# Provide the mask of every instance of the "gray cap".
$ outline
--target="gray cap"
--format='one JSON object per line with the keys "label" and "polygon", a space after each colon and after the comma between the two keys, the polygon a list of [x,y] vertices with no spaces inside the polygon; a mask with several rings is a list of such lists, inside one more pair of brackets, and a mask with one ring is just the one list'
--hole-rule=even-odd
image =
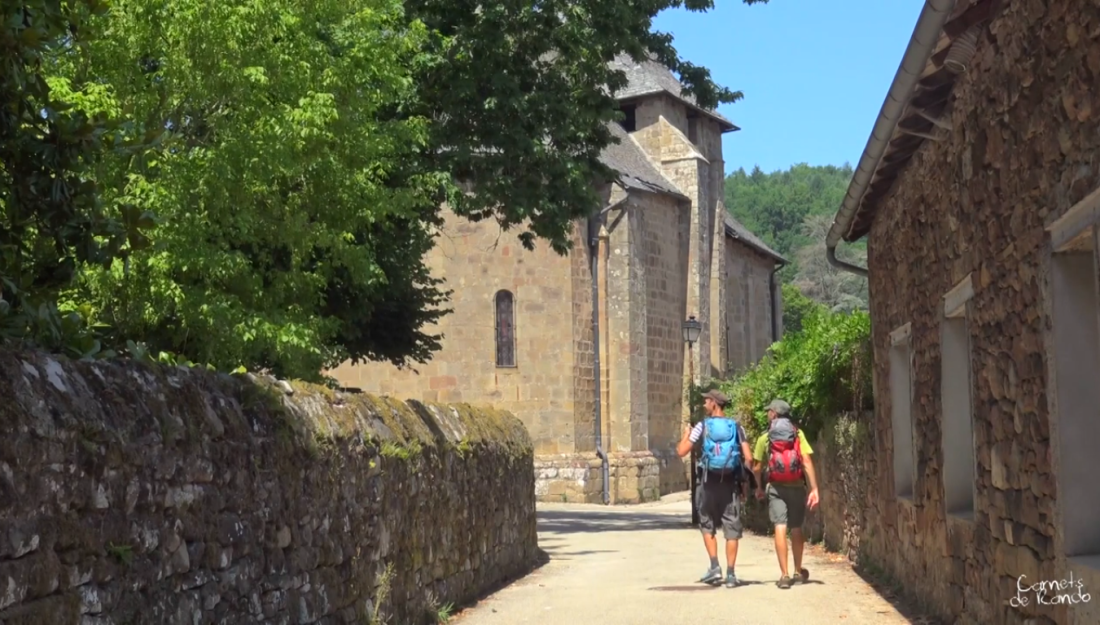
{"label": "gray cap", "polygon": [[791,408],[789,404],[785,401],[780,399],[775,399],[768,405],[767,410],[776,412],[778,415],[787,416],[790,414]]}
{"label": "gray cap", "polygon": [[716,402],[719,406],[724,407],[729,404],[729,398],[718,390],[709,390],[701,396],[705,399],[709,398]]}

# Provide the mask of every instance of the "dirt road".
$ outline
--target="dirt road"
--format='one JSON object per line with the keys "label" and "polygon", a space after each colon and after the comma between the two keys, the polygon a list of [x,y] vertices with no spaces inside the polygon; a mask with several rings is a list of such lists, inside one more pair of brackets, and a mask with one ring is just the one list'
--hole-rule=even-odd
{"label": "dirt road", "polygon": [[708,564],[699,533],[689,526],[690,504],[683,496],[676,500],[629,507],[609,507],[554,504],[539,505],[539,544],[550,556],[550,562],[525,578],[504,589],[459,615],[452,621],[464,625],[579,625],[584,622],[605,625],[703,625],[726,623],[745,625],[842,623],[850,625],[888,625],[910,622],[847,566],[809,553],[804,564],[811,572],[811,583],[786,590],[777,589],[778,568],[771,539],[747,534],[741,542],[736,571],[743,585],[736,588],[712,587],[696,583]]}

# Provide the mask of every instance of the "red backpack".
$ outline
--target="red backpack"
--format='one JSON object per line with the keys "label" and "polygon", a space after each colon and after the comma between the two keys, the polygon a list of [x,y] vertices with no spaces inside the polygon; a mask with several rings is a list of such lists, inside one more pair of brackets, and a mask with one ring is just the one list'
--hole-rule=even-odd
{"label": "red backpack", "polygon": [[802,481],[804,475],[800,439],[797,428],[788,418],[778,418],[773,421],[768,432],[770,453],[767,469],[767,478],[769,482],[783,484]]}

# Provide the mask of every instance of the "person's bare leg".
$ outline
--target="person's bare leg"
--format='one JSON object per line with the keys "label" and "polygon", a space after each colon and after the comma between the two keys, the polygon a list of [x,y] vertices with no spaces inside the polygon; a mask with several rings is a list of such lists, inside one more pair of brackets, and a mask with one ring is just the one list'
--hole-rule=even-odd
{"label": "person's bare leg", "polygon": [[734,570],[736,562],[738,550],[739,540],[726,540],[726,557],[728,570]]}
{"label": "person's bare leg", "polygon": [[717,542],[716,535],[704,532],[703,535],[703,539],[708,557],[713,561],[717,558]]}
{"label": "person's bare leg", "polygon": [[781,572],[781,577],[788,577],[787,539],[787,526],[785,525],[776,525],[774,529],[774,537],[776,553]]}
{"label": "person's bare leg", "polygon": [[805,540],[803,532],[801,527],[790,528],[791,542],[791,547],[794,565],[794,571],[801,576],[802,566],[802,562]]}
{"label": "person's bare leg", "polygon": [[703,539],[709,560],[709,565],[707,571],[699,581],[703,583],[712,584],[716,584],[720,583],[722,578],[721,569],[717,555],[717,539],[715,534],[710,531],[703,531]]}

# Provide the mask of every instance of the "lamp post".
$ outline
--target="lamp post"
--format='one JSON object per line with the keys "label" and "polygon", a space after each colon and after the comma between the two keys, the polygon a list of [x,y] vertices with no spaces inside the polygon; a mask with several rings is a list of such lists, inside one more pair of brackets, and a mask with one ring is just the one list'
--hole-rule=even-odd
{"label": "lamp post", "polygon": [[[682,334],[688,350],[689,381],[688,406],[689,415],[687,424],[691,425],[691,419],[694,409],[693,396],[694,398],[695,381],[693,345],[697,342],[701,334],[702,326],[695,316],[690,316],[687,320],[682,323]],[[696,451],[693,447],[691,454],[690,481],[690,489],[692,516],[692,526],[698,526],[700,520],[696,497],[696,493],[698,485],[698,474],[697,467],[698,459]]]}

